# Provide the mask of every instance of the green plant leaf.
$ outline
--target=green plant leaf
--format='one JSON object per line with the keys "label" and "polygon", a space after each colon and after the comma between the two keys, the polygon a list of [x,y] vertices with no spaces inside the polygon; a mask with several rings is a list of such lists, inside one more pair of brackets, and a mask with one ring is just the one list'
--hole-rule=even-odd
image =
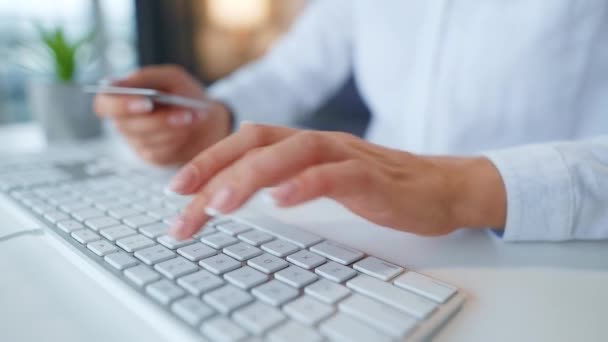
{"label": "green plant leaf", "polygon": [[63,29],[58,27],[53,30],[46,30],[38,24],[37,27],[41,39],[53,60],[55,78],[61,82],[70,82],[74,80],[78,63],[77,62],[77,53],[80,48],[94,38],[95,34],[94,30],[89,33],[85,36],[79,39],[74,42],[70,42],[67,38]]}

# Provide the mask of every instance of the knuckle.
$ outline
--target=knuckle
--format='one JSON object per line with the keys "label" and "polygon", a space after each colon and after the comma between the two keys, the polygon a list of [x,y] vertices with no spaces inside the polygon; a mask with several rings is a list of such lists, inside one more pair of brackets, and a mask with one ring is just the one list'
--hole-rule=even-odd
{"label": "knuckle", "polygon": [[266,126],[258,124],[247,124],[241,129],[242,133],[245,137],[252,145],[257,146],[263,145],[265,141],[267,136],[266,131],[267,133]]}
{"label": "knuckle", "polygon": [[332,132],[331,134],[335,139],[343,141],[351,141],[356,139],[360,139],[358,137],[350,133],[344,132]]}
{"label": "knuckle", "polygon": [[305,147],[309,149],[315,149],[319,147],[321,143],[322,137],[319,133],[311,131],[306,131],[298,133],[298,137],[299,139],[301,144]]}
{"label": "knuckle", "polygon": [[349,171],[354,173],[355,180],[358,186],[366,190],[370,186],[373,181],[372,173],[370,172],[369,167],[364,161],[357,159],[355,160],[351,160],[347,162],[344,166]]}
{"label": "knuckle", "polygon": [[327,170],[323,168],[316,168],[307,173],[306,177],[304,178],[304,182],[310,186],[317,189],[318,192],[324,194],[331,194],[333,186],[332,181],[329,176]]}

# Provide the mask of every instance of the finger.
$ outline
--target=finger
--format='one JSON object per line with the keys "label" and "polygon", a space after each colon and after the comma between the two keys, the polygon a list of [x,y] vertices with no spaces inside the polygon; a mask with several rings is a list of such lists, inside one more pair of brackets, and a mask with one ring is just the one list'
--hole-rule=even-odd
{"label": "finger", "polygon": [[176,163],[176,146],[165,146],[152,148],[140,147],[134,147],[137,153],[143,160],[149,163],[156,165],[170,165]]}
{"label": "finger", "polygon": [[195,111],[187,109],[175,108],[154,111],[154,115],[146,116],[137,116],[117,118],[115,123],[118,130],[126,135],[142,136],[181,127],[192,125],[197,123],[207,118],[207,113],[202,111]]}
{"label": "finger", "polygon": [[283,139],[297,132],[297,130],[284,127],[269,126],[254,124],[244,124],[239,131],[224,139],[203,152],[181,169],[171,182],[169,186],[171,190],[178,193],[185,194],[190,194],[197,191],[210,179],[217,173],[230,164],[242,157],[244,154],[253,149],[271,144]]}
{"label": "finger", "polygon": [[350,159],[345,161],[324,164],[311,167],[283,183],[271,191],[271,195],[278,206],[285,207],[290,207],[320,197],[328,197],[344,204],[351,203],[354,199],[361,198],[365,199],[365,194],[369,193],[370,184],[373,182],[372,178],[372,174],[369,170],[369,165],[366,165],[363,161]]}
{"label": "finger", "polygon": [[93,107],[96,114],[101,117],[122,117],[148,113],[152,112],[154,108],[154,104],[152,100],[148,98],[140,96],[124,95],[116,95],[100,94],[95,97]]}
{"label": "finger", "polygon": [[339,149],[332,139],[319,132],[306,131],[291,136],[273,145],[261,148],[254,153],[246,155],[217,174],[205,187],[203,193],[211,199],[204,210],[210,210],[224,214],[230,213],[243,205],[254,193],[265,187],[275,185],[314,165],[343,160],[349,155],[349,151],[345,149]]}
{"label": "finger", "polygon": [[181,67],[173,65],[156,65],[154,66],[146,66],[136,71],[123,79],[112,82],[114,86],[128,87],[147,88],[163,91],[171,91],[176,83],[180,83],[185,72]]}
{"label": "finger", "polygon": [[185,209],[183,214],[178,218],[172,226],[169,233],[176,238],[180,240],[187,239],[199,231],[202,226],[211,218],[204,210],[205,205],[209,199],[201,195],[197,195],[189,204]]}
{"label": "finger", "polygon": [[130,145],[137,149],[153,149],[162,147],[173,146],[175,147],[180,146],[187,141],[188,136],[184,134],[178,134],[173,131],[169,131],[165,132],[160,132],[158,133],[140,136],[126,136],[127,140]]}

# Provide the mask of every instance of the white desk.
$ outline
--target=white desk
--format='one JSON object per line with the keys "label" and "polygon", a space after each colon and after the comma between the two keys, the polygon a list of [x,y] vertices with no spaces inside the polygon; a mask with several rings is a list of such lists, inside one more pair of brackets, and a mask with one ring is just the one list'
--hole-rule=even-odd
{"label": "white desk", "polygon": [[[585,242],[554,244],[506,244],[484,231],[461,231],[441,238],[423,238],[373,226],[355,217],[330,201],[320,201],[298,208],[279,212],[258,200],[248,209],[263,211],[287,222],[295,223],[323,236],[340,241],[395,263],[418,270],[461,287],[469,296],[464,308],[436,337],[437,341],[597,341],[608,340],[608,330],[605,326],[608,315],[608,242]],[[147,325],[120,302],[85,275],[75,271],[71,264],[46,244],[44,236],[23,236],[0,244],[0,340],[36,341],[40,339],[70,341],[92,340],[97,341],[162,341],[161,337],[149,330]],[[13,213],[1,212],[2,226],[28,226]],[[0,146],[9,137],[0,131]]]}

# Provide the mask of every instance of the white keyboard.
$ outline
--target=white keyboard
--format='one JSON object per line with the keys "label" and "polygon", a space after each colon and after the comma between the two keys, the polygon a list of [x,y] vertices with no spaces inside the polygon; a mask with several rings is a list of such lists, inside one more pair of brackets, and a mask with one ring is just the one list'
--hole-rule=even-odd
{"label": "white keyboard", "polygon": [[58,237],[80,252],[73,257],[85,256],[105,269],[109,278],[129,284],[135,296],[143,296],[166,314],[167,318],[205,338],[215,341],[267,340],[273,341],[393,341],[429,339],[463,304],[464,294],[453,286],[300,229],[265,218],[252,219],[233,217],[216,218],[191,240],[177,241],[165,234],[172,221],[190,199],[162,192],[168,177],[118,166],[110,160],[87,158],[83,156],[57,157],[32,156],[15,159],[0,163],[0,189],[26,211],[41,221]]}

